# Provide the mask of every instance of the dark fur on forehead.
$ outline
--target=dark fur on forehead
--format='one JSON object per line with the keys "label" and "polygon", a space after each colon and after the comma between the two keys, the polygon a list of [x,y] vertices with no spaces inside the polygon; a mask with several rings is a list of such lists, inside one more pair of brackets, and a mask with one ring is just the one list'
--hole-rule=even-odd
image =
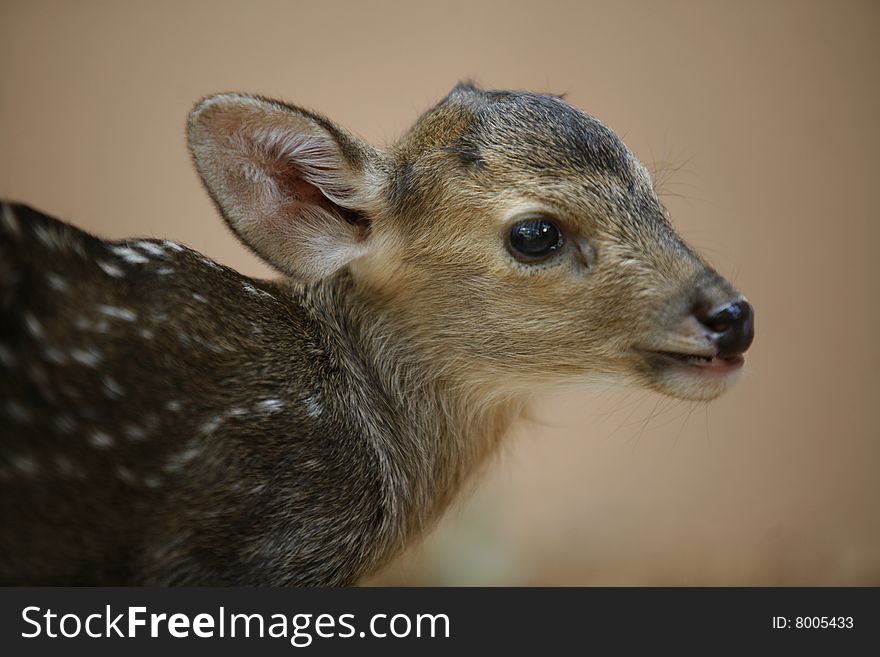
{"label": "dark fur on forehead", "polygon": [[515,151],[519,163],[540,171],[563,168],[579,172],[606,174],[616,178],[630,188],[633,181],[631,156],[627,148],[613,132],[597,120],[572,107],[559,97],[520,91],[492,91],[480,92],[476,90],[473,95],[479,98],[469,136],[480,146],[501,153]]}
{"label": "dark fur on forehead", "polygon": [[428,150],[439,149],[451,153],[466,170],[481,171],[488,160],[502,161],[513,158],[517,167],[545,174],[557,171],[605,175],[616,178],[628,189],[635,185],[632,157],[628,149],[614,133],[597,120],[572,107],[559,96],[521,91],[484,91],[466,81],[455,86],[444,99],[424,114],[402,141],[407,143],[408,156],[417,157]]}
{"label": "dark fur on forehead", "polygon": [[638,186],[635,162],[628,149],[613,132],[596,119],[575,109],[558,96],[520,91],[483,91],[471,83],[463,82],[455,86],[444,99],[425,112],[395,146],[390,195],[395,208],[418,208],[427,190],[438,189],[438,155],[443,155],[464,174],[485,176],[484,181],[496,180],[500,185],[509,180],[512,171],[538,179],[595,176],[602,180],[615,179],[631,193]]}

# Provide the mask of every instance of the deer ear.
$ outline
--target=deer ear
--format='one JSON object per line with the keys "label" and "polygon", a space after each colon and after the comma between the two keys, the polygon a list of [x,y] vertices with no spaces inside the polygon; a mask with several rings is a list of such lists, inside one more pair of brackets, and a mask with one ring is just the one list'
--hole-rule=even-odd
{"label": "deer ear", "polygon": [[188,122],[188,142],[198,170],[208,190],[230,227],[246,245],[276,268],[291,276],[312,280],[325,277],[367,252],[371,217],[375,215],[381,182],[381,153],[321,117],[301,109],[263,98],[225,93],[202,100],[193,111]]}

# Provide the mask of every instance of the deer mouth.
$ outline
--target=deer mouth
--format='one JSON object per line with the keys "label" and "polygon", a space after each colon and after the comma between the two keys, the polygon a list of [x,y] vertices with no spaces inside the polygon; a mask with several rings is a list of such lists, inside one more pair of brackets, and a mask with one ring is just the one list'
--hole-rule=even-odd
{"label": "deer mouth", "polygon": [[733,384],[741,372],[745,360],[742,354],[720,354],[713,349],[697,351],[684,351],[644,348],[636,349],[639,363],[636,367],[644,384],[655,391],[675,398],[693,401],[709,401],[718,397]]}
{"label": "deer mouth", "polygon": [[709,354],[701,354],[667,351],[649,351],[648,353],[658,364],[662,364],[683,367],[707,374],[728,374],[741,369],[745,361],[743,355],[720,356]]}

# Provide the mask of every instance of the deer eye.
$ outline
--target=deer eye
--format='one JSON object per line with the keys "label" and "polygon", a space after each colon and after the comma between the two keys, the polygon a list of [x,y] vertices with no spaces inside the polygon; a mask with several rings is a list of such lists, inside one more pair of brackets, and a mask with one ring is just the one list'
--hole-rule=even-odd
{"label": "deer eye", "polygon": [[508,246],[513,255],[522,261],[533,261],[543,259],[561,248],[563,244],[562,232],[554,223],[544,216],[534,216],[516,223],[511,226],[508,238]]}

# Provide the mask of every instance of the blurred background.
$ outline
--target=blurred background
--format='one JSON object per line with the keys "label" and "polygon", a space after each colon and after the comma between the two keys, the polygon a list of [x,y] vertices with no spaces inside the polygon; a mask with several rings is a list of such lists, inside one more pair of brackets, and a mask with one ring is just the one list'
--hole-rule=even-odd
{"label": "blurred background", "polygon": [[272,275],[227,232],[196,177],[185,147],[184,122],[193,103],[206,94],[233,90],[265,94],[316,109],[376,144],[388,144],[462,77],[488,88],[518,88],[559,93],[618,132],[662,182],[663,198],[679,230],[749,297],[757,310],[757,335],[742,382],[729,394],[708,406],[681,403],[638,391],[596,391],[542,400],[535,421],[518,427],[488,472],[426,540],[369,582],[379,584],[548,585],[880,585],[880,275],[875,264],[880,232],[876,195],[880,170],[880,3],[873,0],[793,1],[490,2],[486,1],[372,2],[169,1],[127,2],[0,0],[0,196],[19,200],[108,238],[142,235],[177,239],[249,275]]}

